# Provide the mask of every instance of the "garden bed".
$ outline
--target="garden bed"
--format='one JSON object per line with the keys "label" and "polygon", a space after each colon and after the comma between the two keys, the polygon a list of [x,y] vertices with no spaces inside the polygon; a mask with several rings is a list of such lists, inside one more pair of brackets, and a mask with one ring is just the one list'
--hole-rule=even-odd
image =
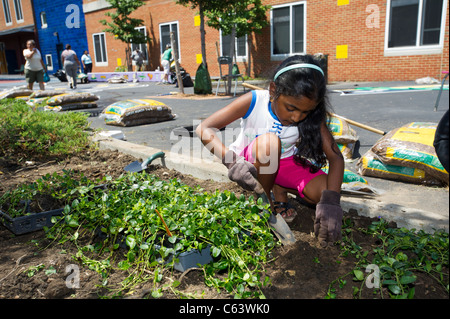
{"label": "garden bed", "polygon": [[[389,282],[380,289],[367,288],[360,275],[367,276],[363,265],[365,260],[369,261],[382,255],[380,246],[385,239],[387,244],[400,238],[397,250],[391,259],[386,259],[385,268],[402,277],[403,283],[399,288],[419,299],[448,299],[448,235],[431,239],[414,235],[381,221],[358,216],[353,212],[345,212],[344,239],[341,245],[322,249],[312,234],[313,228],[314,210],[292,201],[299,213],[291,226],[297,240],[296,244],[289,247],[277,246],[272,250],[270,262],[263,266],[264,271],[261,280],[267,278],[266,284],[260,288],[266,298],[281,299],[308,298],[386,298],[405,295],[401,293],[395,294],[397,287]],[[104,296],[110,297],[115,294],[100,284],[105,281],[99,273],[76,258],[78,250],[69,240],[60,245],[46,238],[43,230],[18,236],[14,236],[7,228],[0,224],[0,298],[70,298],[83,299]],[[91,151],[59,163],[51,160],[38,163],[19,164],[0,160],[0,195],[21,184],[34,181],[46,175],[70,169],[83,173],[87,178],[100,179],[108,175],[115,179],[124,173],[123,168],[136,159],[130,156],[110,151]],[[225,289],[218,290],[205,284],[205,269],[192,269],[180,272],[165,267],[158,275],[159,281],[143,281],[119,296],[123,298],[178,298],[182,297],[205,298],[233,298]],[[200,180],[160,167],[151,166],[147,171],[165,182],[177,178],[184,184],[193,187],[199,186],[209,192],[229,190],[237,195],[251,195],[233,183],[220,183]],[[447,250],[443,257],[435,254],[430,257],[420,250],[420,245],[425,245],[432,240],[446,242]],[[80,268],[80,279],[79,288],[68,288],[66,283],[69,273],[66,267],[74,265]],[[122,271],[115,270],[109,274],[107,287],[119,286],[126,277]],[[412,260],[418,256],[423,258],[424,269],[432,269],[429,273],[421,269],[404,269],[408,259]],[[78,239],[80,243],[87,244],[93,239],[87,237]],[[154,294],[155,286],[164,287],[160,295]],[[378,237],[373,234],[392,234],[396,237]],[[409,244],[420,243],[413,249],[408,249]],[[127,251],[120,251],[124,256]]]}

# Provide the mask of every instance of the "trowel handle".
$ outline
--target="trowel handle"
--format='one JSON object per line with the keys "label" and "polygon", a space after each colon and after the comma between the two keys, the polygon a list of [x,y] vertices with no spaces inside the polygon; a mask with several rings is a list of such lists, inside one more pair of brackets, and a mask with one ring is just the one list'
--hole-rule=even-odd
{"label": "trowel handle", "polygon": [[161,151],[154,154],[145,160],[142,164],[142,168],[146,168],[148,165],[152,163],[152,161],[156,159],[157,158],[163,158],[165,155],[165,153]]}

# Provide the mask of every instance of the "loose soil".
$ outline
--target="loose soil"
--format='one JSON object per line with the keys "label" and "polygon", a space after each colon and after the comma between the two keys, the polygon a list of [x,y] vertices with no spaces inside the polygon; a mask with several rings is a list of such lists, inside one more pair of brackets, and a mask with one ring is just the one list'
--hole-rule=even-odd
{"label": "loose soil", "polygon": [[[79,299],[94,299],[109,293],[98,286],[101,281],[100,275],[80,264],[80,289],[70,289],[66,287],[66,267],[77,262],[71,257],[76,253],[76,249],[68,244],[63,247],[59,245],[50,245],[43,230],[16,236],[0,224],[0,299],[49,299],[56,298]],[[353,270],[355,260],[351,257],[342,257],[340,247],[336,246],[324,248],[319,246],[313,234],[314,210],[291,200],[298,212],[298,216],[290,225],[297,240],[296,244],[289,247],[278,246],[273,252],[274,260],[264,268],[272,283],[262,290],[268,299],[308,299],[325,298],[330,283]],[[60,162],[52,160],[33,163],[17,163],[0,159],[0,194],[22,183],[32,182],[48,173],[60,172],[64,169],[71,169],[81,172],[86,176],[93,179],[109,175],[115,178],[124,173],[123,167],[136,160],[136,158],[113,151],[90,151]],[[168,271],[165,275],[181,282],[177,289],[188,297],[212,299],[233,297],[223,292],[219,292],[206,286],[203,281],[203,272],[197,268],[181,273]],[[222,190],[226,189],[239,194],[249,195],[234,183],[222,183],[201,180],[158,166],[152,166],[147,170],[163,179],[179,178],[183,183],[192,186],[199,186],[208,191]],[[448,295],[444,288],[424,274],[418,273],[415,285],[415,299],[448,299]],[[346,276],[347,284],[341,289],[337,287],[337,298],[353,299],[353,287],[361,287],[361,282],[352,282],[351,276]],[[126,295],[125,298],[151,298],[150,294],[153,283],[145,283],[138,286]],[[352,239],[366,250],[376,245],[374,238],[359,231],[354,231]],[[372,223],[372,219],[357,216],[354,212],[344,212],[345,216],[352,219],[356,229],[360,227],[365,229]],[[379,294],[375,296],[372,289],[364,288],[361,297],[365,299],[379,298]],[[124,279],[117,273],[109,277],[109,284],[119,283]],[[180,298],[168,290],[162,298]],[[55,269],[57,273],[48,273],[48,269]],[[32,269],[39,269],[30,277]],[[389,296],[385,290],[384,297]]]}

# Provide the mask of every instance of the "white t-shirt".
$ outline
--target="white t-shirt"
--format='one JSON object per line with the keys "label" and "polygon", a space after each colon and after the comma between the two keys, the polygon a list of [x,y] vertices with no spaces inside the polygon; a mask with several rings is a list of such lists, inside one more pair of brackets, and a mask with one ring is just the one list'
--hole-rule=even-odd
{"label": "white t-shirt", "polygon": [[[31,58],[27,58],[25,57],[26,63],[24,67],[26,69],[28,69],[32,71],[38,71],[43,69],[43,67],[41,63],[41,55],[38,49],[36,49],[36,51],[32,57]],[[27,55],[32,53],[32,51],[28,49],[24,49],[23,54],[26,56]]]}
{"label": "white t-shirt", "polygon": [[241,119],[240,128],[240,133],[238,137],[228,148],[232,150],[238,155],[258,136],[268,133],[274,133],[280,138],[282,150],[281,151],[281,158],[286,158],[294,155],[296,150],[295,146],[299,138],[299,132],[297,126],[283,126],[271,109],[270,94],[268,90],[257,90],[252,92],[253,98],[249,109],[246,115]]}

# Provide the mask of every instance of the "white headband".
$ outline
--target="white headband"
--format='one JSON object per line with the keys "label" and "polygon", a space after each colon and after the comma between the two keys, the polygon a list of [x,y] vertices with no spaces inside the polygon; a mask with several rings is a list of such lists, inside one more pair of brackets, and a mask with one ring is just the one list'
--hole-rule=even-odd
{"label": "white headband", "polygon": [[324,73],[322,69],[316,65],[312,64],[305,63],[301,64],[296,64],[288,66],[278,71],[274,78],[274,81],[282,74],[290,70],[300,68],[309,68],[317,70],[324,76]]}

